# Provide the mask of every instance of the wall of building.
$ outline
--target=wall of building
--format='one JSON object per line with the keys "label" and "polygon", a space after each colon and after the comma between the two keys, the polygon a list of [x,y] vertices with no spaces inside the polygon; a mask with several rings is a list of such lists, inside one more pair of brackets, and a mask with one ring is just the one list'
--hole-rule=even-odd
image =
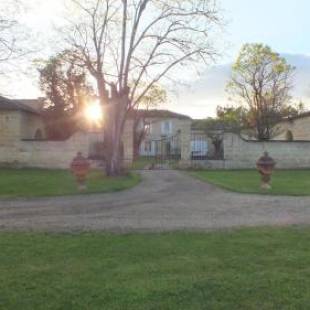
{"label": "wall of building", "polygon": [[[146,123],[150,123],[150,131],[148,135],[146,136],[146,140],[149,139],[154,140],[158,139],[159,140],[164,136],[172,136],[177,135],[178,131],[179,131],[184,127],[184,123],[186,127],[186,125],[191,124],[191,120],[184,119],[170,118],[148,118],[150,119],[146,119]],[[171,131],[167,132],[163,131],[163,125],[165,122],[169,122],[171,127]]]}
{"label": "wall of building", "polygon": [[16,142],[20,140],[21,138],[21,113],[18,111],[1,111],[0,116],[0,147],[3,146],[14,146]]}
{"label": "wall of building", "polygon": [[287,138],[287,132],[290,131],[293,135],[293,140],[310,140],[310,116],[307,117],[299,118],[282,122],[276,126],[276,131],[277,133],[274,139],[277,140],[286,140]]}
{"label": "wall of building", "polygon": [[45,125],[43,120],[41,116],[35,114],[27,113],[21,113],[20,120],[21,118],[21,125],[20,123],[21,129],[21,139],[35,139],[35,137],[37,130],[40,130],[42,134],[42,138],[46,138],[45,131]]}
{"label": "wall of building", "polygon": [[43,120],[40,116],[35,114],[18,111],[1,111],[0,116],[0,146],[13,146],[21,140],[26,139],[34,139],[36,131],[40,129],[42,134],[42,138],[46,137],[45,136],[45,128]]}
{"label": "wall of building", "polygon": [[[180,147],[181,141],[181,135],[190,133],[191,121],[190,119],[166,118],[146,118],[146,123],[150,125],[149,133],[145,137],[141,144],[139,152],[141,156],[154,156],[157,154],[165,154],[165,142],[164,137],[168,138],[166,141],[170,144],[172,149],[176,149]],[[165,132],[164,127],[164,122],[169,122],[170,131]]]}

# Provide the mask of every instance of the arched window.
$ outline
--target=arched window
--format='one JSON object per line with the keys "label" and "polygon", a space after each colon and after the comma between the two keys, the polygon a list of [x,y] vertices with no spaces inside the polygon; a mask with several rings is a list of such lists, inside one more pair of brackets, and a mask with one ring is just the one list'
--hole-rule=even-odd
{"label": "arched window", "polygon": [[288,130],[286,133],[286,140],[289,141],[293,141],[294,139],[294,138],[293,134],[291,130]]}
{"label": "arched window", "polygon": [[42,140],[43,138],[42,130],[41,129],[37,129],[35,133],[34,138],[36,140]]}

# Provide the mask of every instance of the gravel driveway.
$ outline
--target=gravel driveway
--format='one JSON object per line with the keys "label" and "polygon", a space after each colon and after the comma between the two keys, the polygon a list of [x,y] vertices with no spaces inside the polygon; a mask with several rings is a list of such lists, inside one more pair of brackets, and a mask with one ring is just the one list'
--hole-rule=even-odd
{"label": "gravel driveway", "polygon": [[274,225],[310,224],[310,197],[299,198],[295,197],[263,196],[232,193],[192,178],[184,173],[176,171],[143,171],[142,175],[143,179],[142,183],[133,189],[118,193],[46,198],[9,200],[0,200],[0,231],[37,231],[60,232],[93,231],[127,232],[136,231],[169,231],[186,229],[191,230],[209,230],[247,226]]}

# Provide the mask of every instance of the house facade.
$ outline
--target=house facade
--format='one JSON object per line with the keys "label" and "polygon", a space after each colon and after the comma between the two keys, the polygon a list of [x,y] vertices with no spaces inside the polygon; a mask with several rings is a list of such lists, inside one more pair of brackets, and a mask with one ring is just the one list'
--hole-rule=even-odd
{"label": "house facade", "polygon": [[185,130],[190,130],[192,121],[190,117],[166,110],[151,110],[147,111],[141,111],[137,113],[143,114],[143,116],[138,127],[138,131],[142,129],[145,133],[139,149],[140,156],[161,156],[170,155],[175,157],[180,156],[181,150],[181,132]]}
{"label": "house facade", "polygon": [[[169,156],[173,158],[179,158],[181,155],[182,144],[189,143],[190,160],[205,160],[213,157],[215,153],[215,149],[209,134],[204,130],[197,129],[193,127],[193,121],[189,116],[166,110],[150,110],[146,111],[141,111],[142,116],[138,130],[145,130],[145,134],[139,149],[139,155],[144,157]],[[187,137],[188,142],[184,142],[184,137]]]}

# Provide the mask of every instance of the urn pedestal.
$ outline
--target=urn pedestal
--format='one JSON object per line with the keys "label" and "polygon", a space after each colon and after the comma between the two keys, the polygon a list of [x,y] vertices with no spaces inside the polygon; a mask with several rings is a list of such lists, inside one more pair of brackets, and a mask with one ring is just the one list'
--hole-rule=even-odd
{"label": "urn pedestal", "polygon": [[83,157],[81,152],[80,151],[72,161],[70,167],[71,171],[75,177],[78,187],[79,191],[83,191],[87,189],[86,182],[87,176],[89,172],[90,169],[90,165],[86,158]]}
{"label": "urn pedestal", "polygon": [[275,162],[269,155],[268,152],[265,152],[263,156],[259,158],[256,164],[258,172],[260,173],[261,177],[261,188],[264,190],[270,190],[271,188],[271,177],[276,163]]}

